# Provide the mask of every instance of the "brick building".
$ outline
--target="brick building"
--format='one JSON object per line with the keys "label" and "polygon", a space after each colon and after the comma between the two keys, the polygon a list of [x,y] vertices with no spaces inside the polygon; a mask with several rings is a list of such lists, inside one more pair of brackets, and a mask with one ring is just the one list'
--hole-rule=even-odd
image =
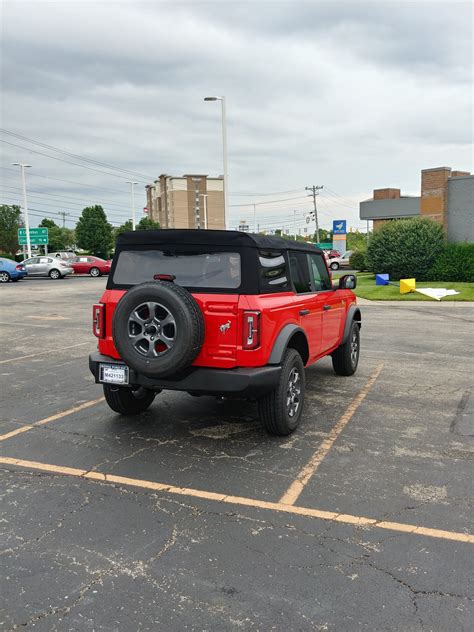
{"label": "brick building", "polygon": [[393,188],[377,189],[373,191],[373,198],[360,203],[360,220],[373,220],[373,227],[376,231],[383,223],[390,220],[417,216],[430,217],[444,226],[450,241],[458,242],[463,241],[474,242],[474,175],[464,171],[454,171],[449,166],[421,170],[421,196],[402,196],[400,189]]}
{"label": "brick building", "polygon": [[224,189],[222,177],[210,178],[206,175],[196,174],[184,175],[180,177],[163,174],[152,184],[146,186],[147,206],[150,219],[159,222],[162,228],[196,228],[221,229],[225,228],[224,219]]}

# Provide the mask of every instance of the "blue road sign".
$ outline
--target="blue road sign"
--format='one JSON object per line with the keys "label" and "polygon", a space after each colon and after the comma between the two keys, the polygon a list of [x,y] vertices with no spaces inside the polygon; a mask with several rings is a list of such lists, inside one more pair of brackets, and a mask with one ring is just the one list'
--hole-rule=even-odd
{"label": "blue road sign", "polygon": [[345,235],[347,232],[346,226],[347,224],[347,220],[334,220],[333,223],[333,234],[336,235]]}

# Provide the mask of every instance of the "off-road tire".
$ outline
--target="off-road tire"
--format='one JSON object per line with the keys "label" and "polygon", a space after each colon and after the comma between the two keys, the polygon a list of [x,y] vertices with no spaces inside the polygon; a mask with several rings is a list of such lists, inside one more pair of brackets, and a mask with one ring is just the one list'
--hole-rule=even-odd
{"label": "off-road tire", "polygon": [[60,279],[61,278],[61,274],[59,270],[53,268],[49,273],[49,277],[54,280]]}
{"label": "off-road tire", "polygon": [[93,267],[89,270],[89,275],[92,277],[96,277],[94,278],[101,276],[101,273],[98,267]]}
{"label": "off-road tire", "polygon": [[[167,281],[156,281],[143,283],[135,286],[126,293],[119,302],[114,312],[112,332],[115,345],[123,361],[138,373],[153,378],[163,377],[177,373],[191,364],[199,353],[203,344],[205,331],[204,318],[199,306],[191,294],[185,288]],[[176,336],[172,348],[157,357],[150,357],[140,354],[132,344],[128,333],[129,319],[133,311],[145,302],[156,302],[164,306],[172,315],[175,321]]]}
{"label": "off-road tire", "polygon": [[358,364],[360,351],[360,328],[358,322],[354,320],[352,322],[347,340],[341,345],[340,345],[332,355],[332,362],[335,373],[342,376],[351,376],[356,372]]}
{"label": "off-road tire", "polygon": [[[269,434],[279,436],[286,436],[290,434],[298,427],[303,413],[305,393],[305,373],[303,360],[297,350],[291,349],[287,349],[282,364],[282,368],[278,385],[273,391],[258,400],[258,409],[260,418]],[[300,395],[299,396],[299,405],[293,417],[289,415],[287,402],[290,376],[294,368],[299,374]]]}
{"label": "off-road tire", "polygon": [[153,402],[156,394],[155,391],[141,387],[135,390],[125,387],[116,386],[109,384],[103,384],[104,395],[107,403],[112,410],[122,415],[134,415],[139,414],[147,409]]}

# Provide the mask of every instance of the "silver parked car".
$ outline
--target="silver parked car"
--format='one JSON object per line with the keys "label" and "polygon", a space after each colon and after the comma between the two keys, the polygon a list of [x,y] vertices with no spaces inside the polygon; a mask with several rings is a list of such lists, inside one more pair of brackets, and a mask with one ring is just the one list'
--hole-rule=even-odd
{"label": "silver parked car", "polygon": [[67,275],[74,274],[74,270],[69,263],[59,258],[55,258],[48,256],[37,256],[23,261],[22,263],[26,268],[29,277],[40,276],[44,277],[48,276],[52,279],[56,279],[63,278]]}

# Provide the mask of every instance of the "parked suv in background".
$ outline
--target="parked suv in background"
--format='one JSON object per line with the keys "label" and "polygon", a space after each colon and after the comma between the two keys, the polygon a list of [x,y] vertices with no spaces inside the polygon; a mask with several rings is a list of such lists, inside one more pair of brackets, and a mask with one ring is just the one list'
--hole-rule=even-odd
{"label": "parked suv in background", "polygon": [[333,287],[323,253],[312,245],[277,238],[231,231],[191,230],[159,230],[122,233],[118,238],[116,251],[106,289],[99,303],[93,306],[93,330],[98,339],[98,351],[90,354],[89,365],[97,383],[102,383],[106,400],[113,410],[122,414],[136,414],[146,409],[162,389],[186,391],[193,395],[212,395],[249,398],[258,402],[259,414],[268,432],[277,435],[289,435],[299,424],[303,411],[305,392],[305,367],[330,354],[335,372],[340,375],[351,375],[356,371],[359,354],[361,316],[351,289],[355,287],[356,277],[347,274]]}

